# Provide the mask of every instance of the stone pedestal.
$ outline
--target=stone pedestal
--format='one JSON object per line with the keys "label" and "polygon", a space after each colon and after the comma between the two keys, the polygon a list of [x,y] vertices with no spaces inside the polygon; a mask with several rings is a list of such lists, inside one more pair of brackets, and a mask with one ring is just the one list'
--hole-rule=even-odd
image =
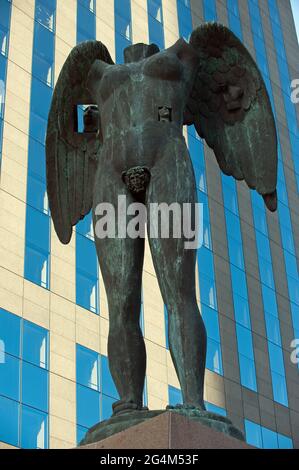
{"label": "stone pedestal", "polygon": [[81,445],[79,449],[247,449],[252,448],[243,441],[209,426],[176,412],[169,411],[165,411],[154,417],[147,419],[124,430],[116,433],[99,441]]}

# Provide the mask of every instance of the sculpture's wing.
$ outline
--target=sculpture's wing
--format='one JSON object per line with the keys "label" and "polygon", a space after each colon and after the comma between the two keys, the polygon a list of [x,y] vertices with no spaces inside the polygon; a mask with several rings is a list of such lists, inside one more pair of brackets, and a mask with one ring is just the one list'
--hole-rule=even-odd
{"label": "sculpture's wing", "polygon": [[238,180],[245,180],[249,187],[258,191],[263,197],[268,208],[273,211],[277,205],[276,187],[277,175],[277,138],[275,124],[270,102],[264,81],[252,57],[237,37],[228,29],[222,25],[215,23],[207,23],[194,30],[190,39],[190,44],[196,51],[199,57],[199,66],[185,112],[185,124],[194,124],[199,135],[204,138],[209,146],[213,149],[219,165],[221,169],[225,174],[234,176]]}
{"label": "sculpture's wing", "polygon": [[90,211],[92,204],[93,187],[98,155],[101,143],[95,132],[77,133],[77,105],[95,103],[86,87],[86,81],[90,67],[97,58],[110,64],[114,64],[107,49],[100,41],[86,41],[73,48],[63,66],[59,76],[54,91],[48,121],[46,144],[47,189],[50,209],[56,232],[61,242],[66,244],[70,241],[72,233],[72,227]]}

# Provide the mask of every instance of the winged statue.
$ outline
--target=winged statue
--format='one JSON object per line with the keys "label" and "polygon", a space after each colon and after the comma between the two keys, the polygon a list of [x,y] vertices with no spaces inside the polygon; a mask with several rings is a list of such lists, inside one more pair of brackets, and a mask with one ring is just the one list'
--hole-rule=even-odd
{"label": "winged statue", "polygon": [[[194,30],[188,43],[182,38],[169,48],[161,51],[156,45],[136,44],[124,49],[124,64],[114,64],[106,47],[99,41],[83,42],[72,49],[62,68],[55,87],[49,115],[46,141],[47,189],[51,213],[57,235],[62,243],[67,244],[71,240],[73,226],[92,210],[94,226],[101,217],[97,209],[99,203],[108,202],[116,206],[120,195],[126,197],[129,203],[138,201],[148,207],[151,203],[196,203],[197,193],[192,164],[183,134],[183,125],[194,125],[197,132],[214,152],[220,168],[225,174],[244,181],[262,196],[268,209],[275,212],[277,205],[276,187],[277,175],[277,141],[275,124],[270,102],[262,76],[247,49],[229,29],[218,23],[206,23]],[[144,245],[144,238],[116,237],[99,238],[95,236],[96,249],[107,294],[110,320],[108,343],[109,367],[120,398],[113,405],[114,415],[132,410],[143,410],[143,393],[146,365],[145,345],[139,323]],[[203,392],[206,349],[206,331],[196,302],[195,279],[196,249],[185,249],[183,238],[148,238],[161,293],[169,315],[169,348],[182,391],[183,406],[204,410]],[[77,115],[77,107],[85,104],[84,129],[80,132]]]}

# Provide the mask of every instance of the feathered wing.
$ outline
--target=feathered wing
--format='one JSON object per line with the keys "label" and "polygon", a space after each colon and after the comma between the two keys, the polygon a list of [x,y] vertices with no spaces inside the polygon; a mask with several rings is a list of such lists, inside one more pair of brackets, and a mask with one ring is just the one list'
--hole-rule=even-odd
{"label": "feathered wing", "polygon": [[252,57],[237,37],[228,29],[222,25],[215,23],[207,23],[194,30],[190,39],[190,44],[197,52],[199,59],[199,66],[185,112],[185,124],[194,124],[199,135],[205,139],[207,143],[213,150],[221,169],[225,174],[234,176],[238,180],[245,180],[249,187],[258,191],[263,197],[268,208],[273,211],[277,205],[276,189],[277,175],[277,139],[275,123],[268,94],[262,77]]}
{"label": "feathered wing", "polygon": [[50,209],[56,232],[61,242],[66,244],[70,241],[72,233],[72,227],[90,211],[92,203],[94,180],[98,156],[101,144],[95,133],[77,133],[75,127],[77,112],[76,105],[85,104],[92,104],[93,100],[86,86],[86,81],[90,68],[95,60],[99,59],[110,64],[114,64],[107,49],[100,41],[86,41],[73,48],[65,62],[62,68],[55,87],[49,114],[46,141],[46,155],[47,187]]}

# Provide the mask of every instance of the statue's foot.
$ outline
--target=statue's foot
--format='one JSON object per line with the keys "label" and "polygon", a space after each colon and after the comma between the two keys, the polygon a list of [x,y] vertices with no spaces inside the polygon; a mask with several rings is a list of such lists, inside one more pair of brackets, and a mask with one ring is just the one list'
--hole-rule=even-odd
{"label": "statue's foot", "polygon": [[178,410],[193,410],[206,411],[206,408],[204,402],[201,403],[197,405],[183,404],[179,403],[175,405],[167,405],[166,410],[173,410],[171,409]]}
{"label": "statue's foot", "polygon": [[148,410],[148,407],[142,405],[137,403],[132,400],[127,401],[125,400],[119,400],[112,404],[113,412],[113,416],[130,412],[135,411],[144,411]]}

